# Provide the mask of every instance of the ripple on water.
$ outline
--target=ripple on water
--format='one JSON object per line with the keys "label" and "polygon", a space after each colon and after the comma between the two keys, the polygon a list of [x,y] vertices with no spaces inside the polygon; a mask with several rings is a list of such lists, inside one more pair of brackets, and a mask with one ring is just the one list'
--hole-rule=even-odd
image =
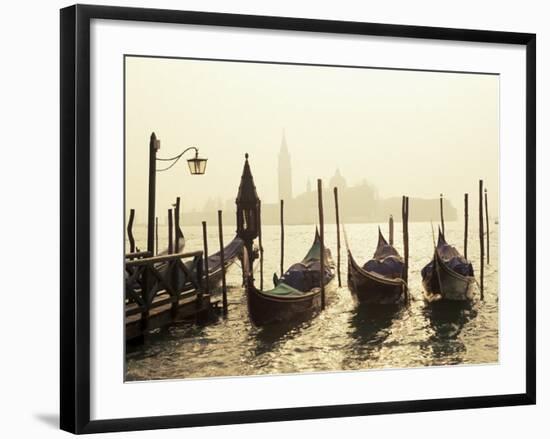
{"label": "ripple on water", "polygon": [[[433,250],[430,223],[411,223],[410,227],[411,253],[409,277],[412,300],[408,308],[393,310],[382,308],[356,306],[345,286],[337,291],[336,296],[325,311],[311,321],[293,325],[283,325],[266,330],[253,327],[249,321],[244,294],[240,286],[242,279],[237,267],[228,274],[229,316],[206,326],[181,323],[147,336],[143,345],[127,346],[127,380],[165,379],[370,369],[490,363],[498,362],[498,263],[497,230],[491,232],[491,247],[492,263],[487,269],[485,301],[464,309],[430,307],[422,301],[421,269],[430,259]],[[346,225],[348,236],[353,237],[352,248],[357,259],[363,261],[370,257],[376,244],[377,224]],[[287,264],[302,258],[310,245],[312,226],[286,226],[285,231],[288,244],[284,254]],[[263,226],[265,258],[264,268],[266,287],[271,287],[271,273],[278,271],[278,227]],[[446,223],[446,233],[450,243],[462,243],[462,223]],[[189,228],[186,232],[186,242],[189,249],[201,247],[201,228]],[[478,266],[476,240],[469,242],[469,251],[474,267]],[[328,226],[326,240],[328,248],[335,249],[335,232]],[[344,252],[342,280],[346,279]],[[229,226],[226,231],[227,239],[233,231]],[[214,243],[218,236],[212,232],[211,239]]]}

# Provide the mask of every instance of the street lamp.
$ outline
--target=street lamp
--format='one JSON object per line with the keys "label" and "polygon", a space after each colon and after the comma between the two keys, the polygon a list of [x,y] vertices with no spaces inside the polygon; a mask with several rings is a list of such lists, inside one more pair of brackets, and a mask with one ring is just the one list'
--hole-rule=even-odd
{"label": "street lamp", "polygon": [[198,149],[193,147],[190,147],[196,150],[195,151],[195,157],[187,160],[190,172],[193,175],[201,175],[205,173],[206,166],[207,162],[207,159],[203,158],[199,158],[198,153]]}
{"label": "street lamp", "polygon": [[[160,148],[160,141],[153,132],[150,138],[149,153],[150,151],[149,162],[149,185],[147,243],[147,251],[154,255],[154,233],[155,211],[156,185],[156,173],[166,171],[173,167],[185,153],[191,150],[195,150],[195,156],[187,160],[189,169],[192,175],[203,175],[206,169],[207,159],[199,157],[199,150],[195,147],[189,147],[176,156],[169,158],[157,158],[157,152]],[[171,162],[168,166],[157,170],[156,161]]]}
{"label": "street lamp", "polygon": [[[189,169],[192,175],[203,175],[205,172],[207,161],[207,159],[198,156],[199,150],[195,147],[188,147],[181,153],[176,156],[169,158],[156,158],[156,161],[173,161],[170,165],[162,169],[156,169],[156,172],[160,172],[165,171],[169,169],[174,166],[181,157],[187,152],[191,150],[195,150],[195,157],[187,160]],[[157,144],[159,143],[159,140],[156,140]],[[159,148],[157,146],[157,151]]]}

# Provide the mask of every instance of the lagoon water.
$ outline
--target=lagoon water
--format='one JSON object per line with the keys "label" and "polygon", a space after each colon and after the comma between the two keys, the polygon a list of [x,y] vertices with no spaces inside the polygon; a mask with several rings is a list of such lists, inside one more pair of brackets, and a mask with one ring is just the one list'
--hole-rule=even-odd
{"label": "lagoon water", "polygon": [[[485,267],[485,300],[475,302],[470,309],[435,310],[423,301],[420,271],[433,255],[432,229],[430,223],[409,223],[410,251],[409,284],[412,300],[410,306],[394,313],[355,305],[346,286],[347,264],[346,248],[342,234],[342,284],[329,306],[312,320],[294,327],[278,328],[267,331],[254,327],[249,320],[239,264],[234,265],[227,275],[229,308],[228,317],[203,326],[186,323],[178,324],[158,331],[146,337],[144,344],[127,346],[127,380],[168,379],[373,369],[490,363],[498,363],[498,226],[491,223],[490,244],[491,264]],[[354,257],[362,264],[373,255],[377,242],[377,224],[348,224],[345,228]],[[303,258],[312,243],[315,225],[286,225],[285,230],[285,268]],[[272,288],[272,274],[279,271],[279,226],[263,226],[264,262],[264,288]],[[463,252],[463,222],[446,222],[446,240]],[[471,227],[469,232],[468,255],[474,266],[475,276],[479,276],[479,241],[477,228]],[[202,249],[202,232],[200,227],[185,227],[186,250]],[[336,225],[326,224],[325,241],[336,262]],[[217,251],[217,227],[209,226],[209,247],[212,252]],[[401,223],[395,223],[395,246],[402,255]],[[145,247],[145,227],[136,227],[137,247]],[[233,237],[235,226],[224,227],[225,243]],[[167,230],[160,226],[161,246]],[[259,285],[259,270],[255,276]],[[387,235],[387,224],[382,230]]]}

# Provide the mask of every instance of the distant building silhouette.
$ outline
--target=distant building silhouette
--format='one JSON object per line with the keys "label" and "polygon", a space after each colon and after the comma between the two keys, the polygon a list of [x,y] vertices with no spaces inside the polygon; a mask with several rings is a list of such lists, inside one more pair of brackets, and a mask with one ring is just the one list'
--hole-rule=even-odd
{"label": "distant building silhouette", "polygon": [[287,145],[285,133],[283,131],[283,135],[279,154],[278,165],[278,177],[279,199],[285,200],[286,203],[292,200],[292,184],[291,163],[290,156]]}
{"label": "distant building silhouette", "polygon": [[[334,174],[324,185],[324,208],[327,213],[325,220],[328,224],[334,221],[334,204],[333,191],[334,187],[338,187],[340,214],[340,222],[345,223],[363,223],[374,222],[385,225],[391,214],[398,223],[401,219],[401,197],[379,198],[376,187],[365,178],[358,184],[348,186],[347,181],[337,168]],[[305,192],[298,193],[293,196],[292,185],[291,160],[284,132],[283,133],[278,162],[278,179],[279,199],[285,200],[285,224],[316,224],[318,220],[317,190],[308,177]],[[205,220],[215,224],[217,220],[217,210],[223,206],[225,211],[230,212],[235,210],[234,200],[227,200],[224,204],[221,199],[208,198],[201,212],[186,212],[183,216],[183,225],[196,225]],[[425,199],[410,197],[411,211],[410,221],[436,221],[439,217],[439,198]],[[262,224],[269,225],[278,225],[280,220],[280,205],[278,200],[272,203],[263,203],[261,208]],[[452,221],[457,219],[457,211],[448,200],[444,200],[445,219]],[[235,217],[227,214],[225,224],[235,224]]]}

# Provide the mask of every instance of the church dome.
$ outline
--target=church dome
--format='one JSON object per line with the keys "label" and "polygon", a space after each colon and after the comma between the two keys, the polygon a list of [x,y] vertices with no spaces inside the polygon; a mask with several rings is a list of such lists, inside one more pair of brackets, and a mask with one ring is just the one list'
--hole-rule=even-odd
{"label": "church dome", "polygon": [[347,183],[345,179],[341,174],[339,169],[337,169],[334,175],[330,180],[330,188],[337,187],[341,189],[343,189],[347,187]]}

